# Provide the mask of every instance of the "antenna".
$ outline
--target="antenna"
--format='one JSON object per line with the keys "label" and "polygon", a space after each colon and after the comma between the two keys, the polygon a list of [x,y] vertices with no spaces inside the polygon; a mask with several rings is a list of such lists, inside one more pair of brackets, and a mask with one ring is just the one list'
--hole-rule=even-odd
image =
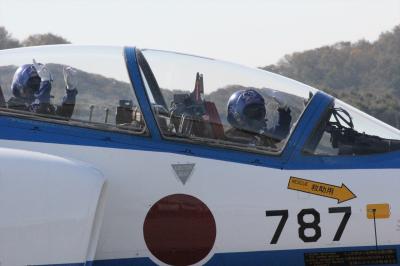
{"label": "antenna", "polygon": [[0,87],[0,107],[6,107],[6,103],[4,95],[2,89],[1,84]]}
{"label": "antenna", "polygon": [[94,105],[90,105],[89,108],[90,108],[89,121],[90,122],[92,122],[92,117],[93,113]]}

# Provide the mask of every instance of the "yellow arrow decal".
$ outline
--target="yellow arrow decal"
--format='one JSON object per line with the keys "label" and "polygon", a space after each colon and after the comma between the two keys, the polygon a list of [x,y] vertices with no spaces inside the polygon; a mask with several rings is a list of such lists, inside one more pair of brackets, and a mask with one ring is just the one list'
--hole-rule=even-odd
{"label": "yellow arrow decal", "polygon": [[340,203],[356,198],[356,195],[342,183],[341,187],[336,186],[324,183],[317,182],[292,176],[289,180],[288,189],[299,191],[316,195],[330,198],[335,199]]}

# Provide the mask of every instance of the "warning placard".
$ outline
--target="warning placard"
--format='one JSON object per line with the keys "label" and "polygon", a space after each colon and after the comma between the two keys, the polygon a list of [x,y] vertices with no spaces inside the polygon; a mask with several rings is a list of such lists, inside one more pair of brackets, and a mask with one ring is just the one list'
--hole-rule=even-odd
{"label": "warning placard", "polygon": [[396,249],[385,249],[377,250],[372,250],[349,251],[337,252],[331,252],[309,253],[304,253],[305,266],[326,266],[359,265],[385,265],[389,264],[397,265],[397,258]]}
{"label": "warning placard", "polygon": [[296,177],[291,176],[289,180],[287,189],[294,190],[312,194],[324,197],[335,199],[340,203],[356,198],[356,195],[346,186],[342,183],[341,187],[333,185],[314,181]]}

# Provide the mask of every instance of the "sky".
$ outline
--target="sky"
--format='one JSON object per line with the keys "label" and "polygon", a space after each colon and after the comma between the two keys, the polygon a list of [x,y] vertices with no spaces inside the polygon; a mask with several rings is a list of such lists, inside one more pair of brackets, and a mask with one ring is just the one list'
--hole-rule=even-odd
{"label": "sky", "polygon": [[400,0],[220,0],[112,0],[0,0],[0,26],[5,26],[14,38],[23,39],[32,34],[50,32],[64,37],[75,44],[125,45],[174,51],[205,56],[257,67],[276,63],[286,54],[311,49],[341,41],[376,40],[381,32],[388,31],[400,23]]}

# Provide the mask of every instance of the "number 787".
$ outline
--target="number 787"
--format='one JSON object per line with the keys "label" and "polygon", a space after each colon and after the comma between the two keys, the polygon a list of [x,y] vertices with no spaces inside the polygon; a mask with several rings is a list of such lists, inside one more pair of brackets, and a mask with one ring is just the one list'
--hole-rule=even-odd
{"label": "number 787", "polygon": [[[299,226],[300,226],[298,230],[299,238],[305,242],[316,242],[321,236],[321,229],[319,225],[320,221],[320,213],[316,210],[312,208],[303,209],[298,213],[297,218]],[[289,214],[288,210],[266,210],[266,217],[277,216],[281,216],[281,219],[277,227],[270,244],[277,244],[277,243],[285,225],[288,218]],[[340,240],[348,221],[351,215],[351,207],[332,207],[328,209],[330,213],[345,213],[341,221],[334,237],[332,241],[338,241]],[[313,216],[313,220],[310,222],[306,222],[303,217],[307,215]],[[308,236],[304,233],[306,229],[314,230],[314,234]]]}

